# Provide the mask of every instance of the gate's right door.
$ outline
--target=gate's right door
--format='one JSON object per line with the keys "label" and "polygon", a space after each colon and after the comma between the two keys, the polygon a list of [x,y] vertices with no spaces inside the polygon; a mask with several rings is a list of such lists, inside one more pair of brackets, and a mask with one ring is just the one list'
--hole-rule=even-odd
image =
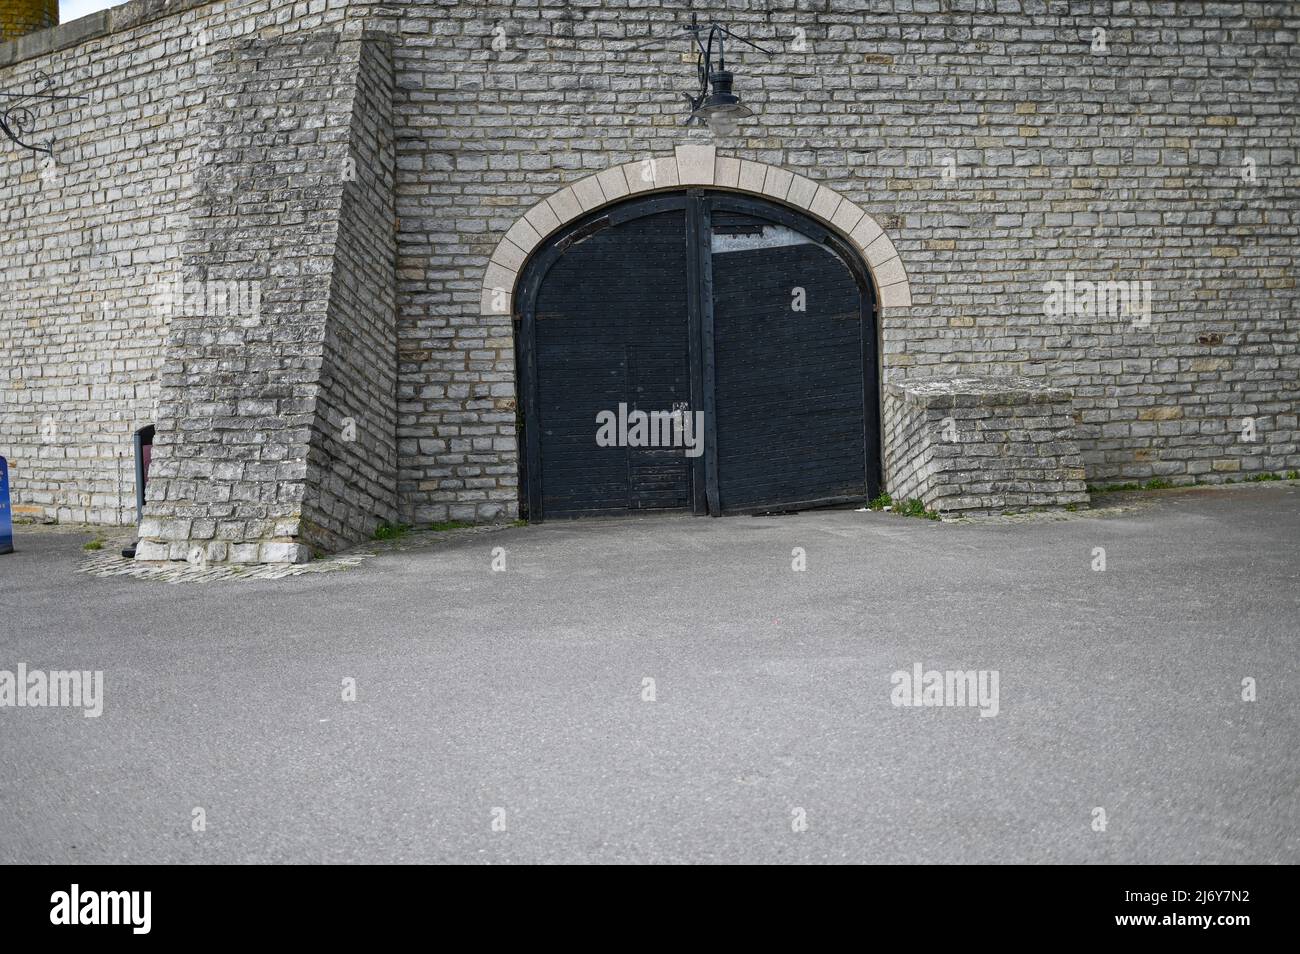
{"label": "gate's right door", "polygon": [[756,512],[860,500],[867,495],[867,443],[864,391],[864,296],[857,277],[831,248],[786,225],[751,214],[715,206],[711,213],[715,400],[718,501],[722,513]]}

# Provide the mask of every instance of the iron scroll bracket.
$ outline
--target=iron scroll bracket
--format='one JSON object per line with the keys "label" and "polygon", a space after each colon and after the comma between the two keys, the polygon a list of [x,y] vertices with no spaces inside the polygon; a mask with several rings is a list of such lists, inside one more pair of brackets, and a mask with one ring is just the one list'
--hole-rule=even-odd
{"label": "iron scroll bracket", "polygon": [[26,91],[15,93],[0,92],[0,130],[9,140],[22,147],[37,153],[53,156],[54,137],[49,135],[42,143],[33,138],[37,113],[42,105],[88,99],[84,96],[53,93],[54,81],[46,72],[37,71],[31,84],[34,88]]}

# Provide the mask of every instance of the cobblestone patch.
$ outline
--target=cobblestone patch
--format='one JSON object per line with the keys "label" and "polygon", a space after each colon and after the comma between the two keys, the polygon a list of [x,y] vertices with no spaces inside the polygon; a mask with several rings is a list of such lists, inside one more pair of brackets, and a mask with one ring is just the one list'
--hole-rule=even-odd
{"label": "cobblestone patch", "polygon": [[169,583],[210,583],[232,581],[270,580],[302,575],[326,573],[350,569],[380,555],[435,547],[465,536],[495,532],[514,525],[510,524],[485,524],[450,530],[421,530],[411,531],[394,540],[374,541],[303,564],[222,565],[206,566],[175,562],[140,561],[120,556],[121,548],[130,543],[130,536],[105,539],[105,548],[84,560],[77,572],[99,577],[123,576],[146,581]]}
{"label": "cobblestone patch", "polygon": [[943,515],[940,522],[952,524],[977,524],[982,526],[993,525],[1067,521],[1073,520],[1117,517],[1147,508],[1153,504],[1151,500],[1114,502],[1102,507],[1093,506],[1073,511],[1062,509],[1004,513],[1000,514],[969,514]]}
{"label": "cobblestone patch", "polygon": [[[1054,522],[1099,518],[1113,518],[1149,508],[1155,500],[1145,496],[1144,499],[1107,500],[1104,506],[1093,506],[1072,510],[1061,508],[1044,510],[996,513],[965,513],[941,514],[939,522],[951,525],[974,525],[987,526],[991,525]],[[892,518],[907,519],[906,515],[898,514],[886,509],[879,511],[873,511]]]}
{"label": "cobblestone patch", "polygon": [[1182,497],[1204,494],[1219,494],[1246,491],[1252,492],[1275,486],[1300,487],[1300,480],[1279,480],[1228,484],[1201,484],[1168,488],[1114,491],[1096,490],[1091,492],[1092,503],[1087,507],[1072,511],[1061,508],[1057,509],[996,514],[966,514],[942,515],[941,522],[962,525],[968,524],[984,526],[1013,523],[1017,524],[1126,516],[1150,509],[1159,503]]}

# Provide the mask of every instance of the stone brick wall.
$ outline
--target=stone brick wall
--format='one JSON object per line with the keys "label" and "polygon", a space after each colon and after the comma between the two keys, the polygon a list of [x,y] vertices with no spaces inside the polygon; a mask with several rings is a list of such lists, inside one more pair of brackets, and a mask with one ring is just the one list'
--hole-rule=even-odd
{"label": "stone brick wall", "polygon": [[[1295,103],[1300,93],[1295,47],[1300,15],[1285,3],[1143,4],[1121,9],[1110,3],[848,2],[820,6],[754,1],[727,4],[729,24],[775,49],[773,57],[737,50],[737,90],[759,114],[719,151],[785,168],[835,189],[885,225],[911,278],[913,305],[883,313],[885,371],[1015,373],[1072,390],[1089,479],[1216,479],[1296,466],[1300,324],[1296,317],[1297,188]],[[491,389],[514,379],[504,321],[474,318],[486,256],[522,213],[566,182],[708,136],[680,125],[681,97],[693,77],[680,39],[644,49],[648,37],[670,37],[687,20],[687,3],[593,2],[585,4],[427,3],[403,7],[398,40],[399,230],[403,417],[402,500],[408,517],[437,520],[456,507],[487,517],[498,508],[492,488],[468,488],[495,461],[505,465],[498,492],[513,492],[514,451],[469,458],[462,422],[477,420],[482,448],[512,440],[510,415],[497,413]],[[1150,317],[1049,310],[1049,284],[1072,276],[1079,281],[1150,281]],[[1257,441],[1241,440],[1246,416],[1257,422]]]}
{"label": "stone brick wall", "polygon": [[914,375],[885,385],[884,401],[887,489],[897,503],[919,498],[927,508],[945,515],[987,514],[1086,505],[1089,499],[1075,436],[1070,393],[1023,378],[969,376],[940,378]]}
{"label": "stone brick wall", "polygon": [[134,430],[156,421],[159,377],[172,307],[159,299],[182,270],[182,250],[194,185],[208,55],[232,38],[254,32],[276,34],[342,24],[347,12],[342,3],[285,3],[266,0],[137,0],[0,46],[0,91],[34,90],[39,72],[56,80],[52,92],[86,97],[36,110],[33,140],[54,139],[52,156],[33,153],[0,137],[0,453],[11,461],[15,515],[20,518],[113,524],[136,523],[134,469],[130,456]]}
{"label": "stone brick wall", "polygon": [[[845,195],[883,225],[911,279],[911,306],[883,310],[885,375],[1017,374],[1071,391],[1079,444],[1090,481],[1228,479],[1296,467],[1300,327],[1296,315],[1298,33],[1300,17],[1290,3],[1142,4],[965,0],[846,0],[813,8],[793,0],[734,0],[726,5],[729,25],[772,48],[772,56],[736,49],[737,91],[757,113],[718,153],[786,169]],[[0,47],[0,85],[8,90],[42,68],[92,96],[58,114],[60,188],[45,186],[31,154],[0,150],[0,284],[5,335],[0,335],[0,452],[13,459],[15,494],[28,513],[66,519],[129,520],[133,489],[116,478],[131,430],[154,419],[164,320],[149,304],[157,270],[177,267],[203,83],[185,45],[200,26],[210,51],[234,38],[367,22],[392,36],[395,73],[399,506],[406,521],[511,516],[518,501],[511,318],[479,314],[483,279],[496,242],[541,198],[591,173],[710,139],[706,131],[681,126],[682,95],[695,76],[679,31],[692,5],[611,0],[529,3],[445,0],[283,3],[134,0],[79,40],[70,25],[51,31],[69,45]],[[1070,282],[1136,282],[1136,310],[1086,308],[1090,295],[1052,295]]]}

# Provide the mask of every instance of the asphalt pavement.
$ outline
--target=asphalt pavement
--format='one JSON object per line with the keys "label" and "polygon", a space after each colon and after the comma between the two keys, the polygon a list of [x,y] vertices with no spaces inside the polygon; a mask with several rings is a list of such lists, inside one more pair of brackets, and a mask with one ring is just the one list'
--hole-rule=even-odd
{"label": "asphalt pavement", "polygon": [[[1284,483],[1102,497],[1095,513],[949,523],[851,510],[715,519],[677,516],[577,521],[428,536],[426,545],[376,556],[353,568],[277,580],[171,583],[83,574],[87,533],[19,526],[16,554],[0,557],[0,669],[103,671],[103,715],[88,719],[78,707],[0,707],[0,862],[1225,862],[1300,862],[1300,716],[1296,675],[1300,626],[1300,484]],[[900,705],[925,698],[894,674],[971,672],[998,696],[966,705]]]}

